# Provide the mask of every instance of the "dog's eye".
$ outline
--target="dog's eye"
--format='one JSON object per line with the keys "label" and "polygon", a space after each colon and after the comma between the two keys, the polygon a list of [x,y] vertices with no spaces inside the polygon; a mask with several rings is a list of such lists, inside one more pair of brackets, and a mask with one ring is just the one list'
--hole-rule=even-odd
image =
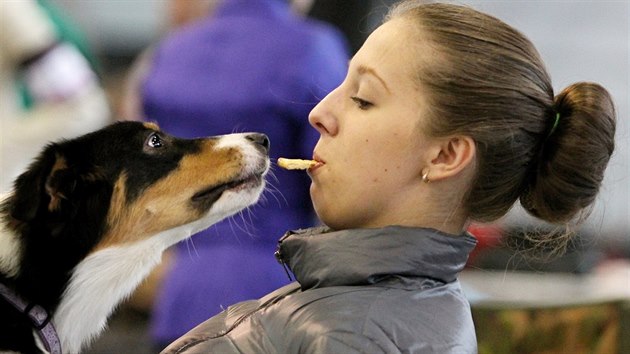
{"label": "dog's eye", "polygon": [[146,143],[149,147],[154,148],[159,148],[163,147],[163,142],[161,138],[157,133],[152,133],[148,138]]}

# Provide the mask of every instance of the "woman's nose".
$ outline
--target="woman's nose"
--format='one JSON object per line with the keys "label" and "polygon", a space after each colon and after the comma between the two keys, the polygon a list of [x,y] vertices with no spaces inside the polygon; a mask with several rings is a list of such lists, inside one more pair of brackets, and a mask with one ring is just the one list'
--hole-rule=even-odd
{"label": "woman's nose", "polygon": [[322,135],[328,135],[335,136],[338,131],[338,122],[335,115],[334,94],[335,90],[329,94],[313,108],[308,117],[309,123]]}

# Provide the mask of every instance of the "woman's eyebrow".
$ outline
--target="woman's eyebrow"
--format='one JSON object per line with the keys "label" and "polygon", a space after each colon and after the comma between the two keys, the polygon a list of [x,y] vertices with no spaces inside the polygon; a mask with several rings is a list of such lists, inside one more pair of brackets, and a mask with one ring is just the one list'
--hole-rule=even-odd
{"label": "woman's eyebrow", "polygon": [[391,93],[389,89],[389,88],[385,82],[376,72],[373,68],[364,65],[360,65],[357,69],[358,73],[361,74],[370,74],[376,78],[384,87],[388,93]]}

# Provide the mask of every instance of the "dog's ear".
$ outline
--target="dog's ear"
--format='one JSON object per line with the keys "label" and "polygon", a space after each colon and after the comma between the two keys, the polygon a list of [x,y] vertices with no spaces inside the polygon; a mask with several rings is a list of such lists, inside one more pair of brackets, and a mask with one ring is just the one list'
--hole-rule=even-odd
{"label": "dog's ear", "polygon": [[69,166],[64,156],[57,150],[55,145],[49,145],[26,171],[18,177],[14,185],[14,191],[11,216],[17,220],[26,221],[34,219],[40,211],[59,212],[65,202],[72,193],[76,187],[78,179],[78,172]]}
{"label": "dog's ear", "polygon": [[14,181],[14,190],[11,205],[11,216],[17,220],[28,221],[36,217],[38,211],[45,198],[45,186],[46,180],[52,167],[55,163],[56,157],[54,145],[49,145],[24,172]]}
{"label": "dog's ear", "polygon": [[47,207],[48,211],[52,213],[62,211],[62,204],[65,204],[77,186],[77,173],[74,168],[69,167],[65,158],[57,153],[55,161],[45,181],[45,191],[49,199]]}

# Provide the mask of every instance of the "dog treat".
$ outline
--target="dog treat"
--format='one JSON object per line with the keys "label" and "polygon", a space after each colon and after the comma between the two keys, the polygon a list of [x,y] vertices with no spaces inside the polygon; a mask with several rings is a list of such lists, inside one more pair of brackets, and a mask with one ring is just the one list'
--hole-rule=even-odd
{"label": "dog treat", "polygon": [[312,160],[294,159],[282,158],[278,158],[278,165],[284,169],[293,170],[305,170],[310,168],[316,165],[317,161]]}

